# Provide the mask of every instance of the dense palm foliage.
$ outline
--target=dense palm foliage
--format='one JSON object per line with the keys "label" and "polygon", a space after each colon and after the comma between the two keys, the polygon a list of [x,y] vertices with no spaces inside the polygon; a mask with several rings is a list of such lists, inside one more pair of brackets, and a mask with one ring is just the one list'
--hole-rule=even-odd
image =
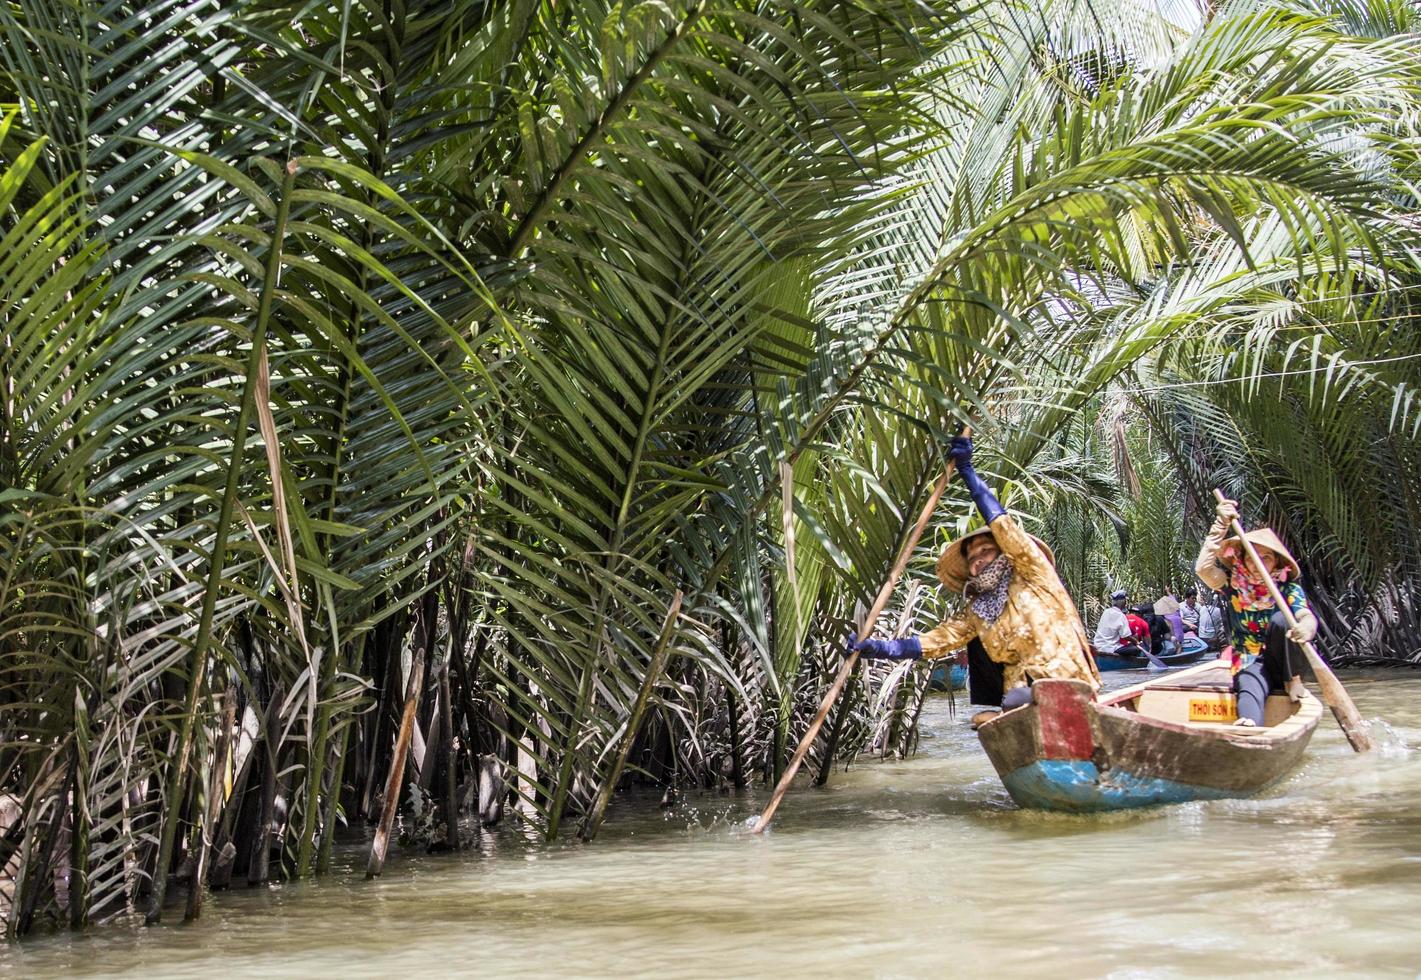
{"label": "dense palm foliage", "polygon": [[[1118,573],[1119,528],[1170,516],[1219,478],[1321,548],[1313,571],[1353,611],[1414,583],[1415,388],[1411,338],[1418,81],[1408,8],[1241,6],[1165,19],[1152,9],[901,2],[697,0],[633,3],[442,0],[321,5],[36,1],[0,7],[3,413],[0,422],[0,796],[7,930],[162,910],[170,880],[187,886],[190,916],[208,887],[322,870],[339,827],[431,801],[445,846],[458,846],[460,816],[591,838],[620,784],[740,784],[777,773],[854,617],[885,573],[957,427],[973,422],[1012,505],[1065,541],[1062,571],[1084,598]],[[821,756],[821,771],[872,739],[887,752],[907,748],[921,677],[869,672]],[[891,618],[900,630],[951,608],[918,577]],[[923,560],[970,517],[959,498],[943,507]],[[1110,467],[1112,439],[1148,478],[1121,488]]]}

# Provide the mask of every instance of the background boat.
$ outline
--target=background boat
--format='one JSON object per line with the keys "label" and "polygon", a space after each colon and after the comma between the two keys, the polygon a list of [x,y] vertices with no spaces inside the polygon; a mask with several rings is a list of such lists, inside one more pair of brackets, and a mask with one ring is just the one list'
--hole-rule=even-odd
{"label": "background boat", "polygon": [[[1196,663],[1208,653],[1207,643],[1196,638],[1187,638],[1179,651],[1157,656],[1168,667],[1179,667]],[[1122,656],[1117,654],[1096,652],[1095,657],[1099,671],[1107,671],[1147,668],[1153,666],[1147,657]]]}
{"label": "background boat", "polygon": [[947,661],[939,661],[933,667],[929,680],[930,691],[954,691],[966,689],[968,673],[966,665]]}

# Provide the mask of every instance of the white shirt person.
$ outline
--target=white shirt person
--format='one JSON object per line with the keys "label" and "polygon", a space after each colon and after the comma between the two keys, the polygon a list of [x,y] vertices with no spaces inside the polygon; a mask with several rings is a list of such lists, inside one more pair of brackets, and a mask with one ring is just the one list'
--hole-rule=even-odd
{"label": "white shirt person", "polygon": [[1125,610],[1125,606],[1128,600],[1127,595],[1123,590],[1117,590],[1112,596],[1112,605],[1103,612],[1093,639],[1093,646],[1101,652],[1108,653],[1115,651],[1119,646],[1132,641],[1132,635]]}

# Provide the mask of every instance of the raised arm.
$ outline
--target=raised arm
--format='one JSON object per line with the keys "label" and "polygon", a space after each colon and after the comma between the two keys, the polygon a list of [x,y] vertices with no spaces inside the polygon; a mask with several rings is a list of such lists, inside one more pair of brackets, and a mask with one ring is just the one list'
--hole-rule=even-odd
{"label": "raised arm", "polygon": [[973,446],[971,439],[966,437],[955,437],[948,454],[954,461],[959,478],[967,488],[985,524],[989,527],[998,547],[1011,561],[1014,568],[1022,573],[1028,569],[1054,574],[1049,562],[1032,540],[1007,513],[990,489],[976,472],[972,462]]}
{"label": "raised arm", "polygon": [[1196,576],[1213,590],[1222,590],[1228,583],[1228,573],[1218,559],[1219,551],[1229,531],[1230,522],[1238,518],[1237,503],[1226,499],[1216,504],[1216,518],[1202,545],[1195,567]]}
{"label": "raised arm", "polygon": [[983,519],[985,525],[992,526],[993,522],[1006,515],[1005,510],[995,496],[976,472],[973,463],[973,443],[971,437],[959,436],[952,439],[948,455],[954,463],[959,479],[969,491],[972,500]]}

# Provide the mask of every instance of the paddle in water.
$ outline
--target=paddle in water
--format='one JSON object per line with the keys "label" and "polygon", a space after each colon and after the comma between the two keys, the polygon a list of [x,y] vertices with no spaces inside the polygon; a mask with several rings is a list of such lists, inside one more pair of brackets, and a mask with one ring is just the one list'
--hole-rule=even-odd
{"label": "paddle in water", "polygon": [[[1367,751],[1372,747],[1365,725],[1352,700],[1341,683],[1323,660],[1310,640],[1299,644],[1314,672],[1322,698],[1334,715],[1353,749],[1359,753]],[[1274,579],[1265,566],[1239,520],[1230,520],[1230,528],[1237,537],[1250,563],[1266,585],[1277,608],[1284,616],[1290,628],[1296,629],[1297,621],[1291,608],[1282,595]],[[1228,501],[1222,491],[1215,489],[1215,499],[1221,503]]]}
{"label": "paddle in water", "polygon": [[[767,828],[798,770],[859,660],[859,652],[853,651],[844,661],[779,781],[768,804],[751,830],[759,835]],[[858,635],[861,641],[870,636],[878,619],[886,607],[955,469],[955,463],[949,462],[909,534]],[[970,437],[971,430],[969,426],[963,430],[963,437]]]}

